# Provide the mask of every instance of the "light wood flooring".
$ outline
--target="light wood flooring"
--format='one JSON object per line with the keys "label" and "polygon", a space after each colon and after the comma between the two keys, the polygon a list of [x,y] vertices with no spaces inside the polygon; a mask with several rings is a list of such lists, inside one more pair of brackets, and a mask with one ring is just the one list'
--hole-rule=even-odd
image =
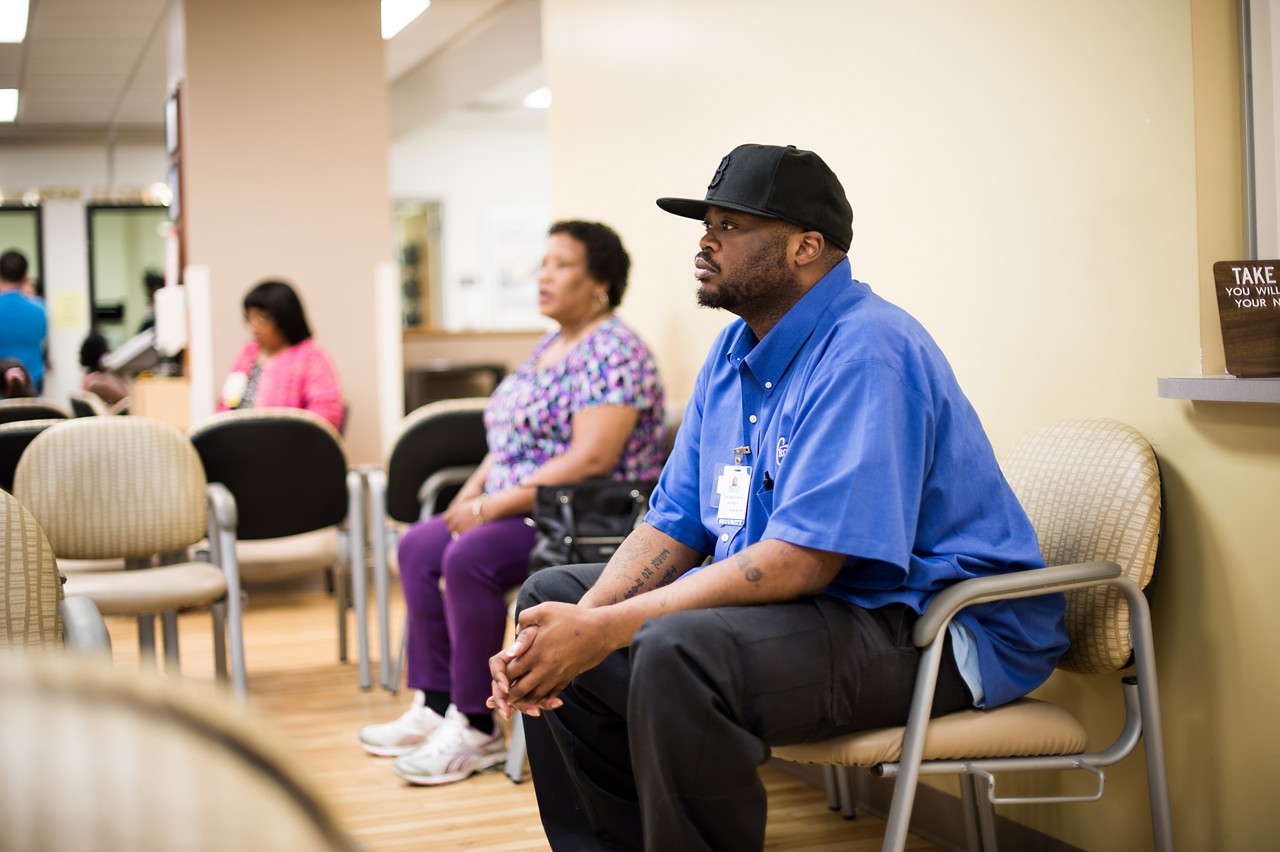
{"label": "light wood flooring", "polygon": [[[420,789],[403,783],[390,772],[389,760],[367,756],[356,743],[356,731],[365,724],[392,720],[406,708],[408,699],[377,689],[366,692],[358,689],[354,646],[348,664],[337,661],[335,605],[318,580],[306,580],[285,585],[250,588],[244,623],[251,709],[311,776],[350,831],[367,850],[548,850],[540,824],[531,781],[516,785],[500,772],[490,772],[453,785]],[[867,814],[849,822],[828,809],[824,792],[774,766],[761,768],[770,799],[766,849],[791,852],[880,849],[884,823]],[[207,613],[195,612],[179,618],[183,676],[195,680],[212,681],[210,622]],[[135,621],[111,617],[108,621],[117,666],[139,666]],[[403,617],[399,599],[393,599],[393,623],[397,635]],[[914,837],[910,849],[932,850],[939,848]]]}

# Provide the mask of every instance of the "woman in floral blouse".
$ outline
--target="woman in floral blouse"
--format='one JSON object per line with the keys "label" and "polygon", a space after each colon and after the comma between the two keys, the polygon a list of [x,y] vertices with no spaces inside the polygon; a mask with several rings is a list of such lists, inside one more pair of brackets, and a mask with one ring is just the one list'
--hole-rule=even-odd
{"label": "woman in floral blouse", "polygon": [[504,592],[524,581],[535,532],[523,520],[533,509],[536,486],[606,476],[622,479],[657,478],[662,463],[663,391],[651,354],[643,342],[614,315],[626,286],[630,260],[618,236],[604,224],[568,220],[552,225],[539,279],[539,310],[560,327],[539,342],[528,360],[498,386],[484,412],[489,454],[443,513],[410,529],[399,546],[399,565],[409,617],[407,685],[416,692],[411,707],[395,722],[365,727],[358,738],[369,753],[397,757],[392,770],[413,784],[434,785],[460,780],[506,760],[502,734],[485,702],[490,693],[489,657],[500,647],[506,619]]}

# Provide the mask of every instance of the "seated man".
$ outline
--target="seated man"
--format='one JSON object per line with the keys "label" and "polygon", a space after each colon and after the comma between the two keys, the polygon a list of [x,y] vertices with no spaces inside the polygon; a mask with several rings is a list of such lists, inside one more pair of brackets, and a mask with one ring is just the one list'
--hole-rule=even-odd
{"label": "seated man", "polygon": [[[491,660],[494,708],[526,710],[529,754],[544,828],[555,849],[759,849],[763,844],[767,805],[757,769],[774,746],[906,722],[919,655],[910,639],[913,624],[934,593],[962,579],[1042,567],[1035,533],[997,465],[989,440],[939,348],[916,321],[851,277],[852,212],[839,180],[816,154],[791,147],[742,145],[723,158],[702,200],[661,198],[661,209],[705,222],[695,265],[699,302],[740,316],[720,333],[704,363],[646,519],[606,565],[539,571],[523,586],[517,641]],[[1046,679],[1066,645],[1060,594],[971,607],[950,626],[933,713],[993,706],[1022,696]]]}

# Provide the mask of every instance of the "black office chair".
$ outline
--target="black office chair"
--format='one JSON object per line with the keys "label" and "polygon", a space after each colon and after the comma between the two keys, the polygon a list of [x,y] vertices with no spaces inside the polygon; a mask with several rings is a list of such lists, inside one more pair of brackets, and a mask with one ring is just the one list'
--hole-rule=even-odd
{"label": "black office chair", "polygon": [[40,398],[13,398],[11,399],[0,399],[0,423],[7,423],[24,420],[49,419],[69,419],[71,415],[66,409],[48,400]]}
{"label": "black office chair", "polygon": [[[395,545],[399,531],[392,524],[409,525],[441,510],[480,463],[488,451],[482,413],[489,400],[477,397],[432,402],[406,415],[384,468],[367,467],[363,470],[370,503],[370,526],[373,548],[375,585],[380,627],[380,680],[383,686],[394,693],[398,690],[402,662],[390,666],[390,633],[388,615],[388,588],[391,571],[388,553]],[[403,635],[399,659],[404,659]]]}
{"label": "black office chair", "polygon": [[[215,414],[196,423],[187,434],[200,457],[208,480],[224,484],[234,497],[238,512],[237,553],[241,576],[246,582],[279,580],[336,568],[339,659],[347,660],[347,566],[363,565],[362,484],[359,473],[348,468],[344,444],[329,422],[305,410],[284,408],[258,408]],[[364,571],[352,571],[357,622],[360,685],[366,689],[372,684],[367,635],[367,594]]]}
{"label": "black office chair", "polygon": [[12,493],[13,489],[14,475],[20,457],[34,438],[42,431],[50,426],[63,422],[66,418],[48,418],[46,419],[24,419],[0,424],[0,489]]}
{"label": "black office chair", "polygon": [[91,392],[82,390],[72,394],[70,398],[72,412],[75,417],[98,416],[107,415],[111,413],[110,407],[102,398]]}

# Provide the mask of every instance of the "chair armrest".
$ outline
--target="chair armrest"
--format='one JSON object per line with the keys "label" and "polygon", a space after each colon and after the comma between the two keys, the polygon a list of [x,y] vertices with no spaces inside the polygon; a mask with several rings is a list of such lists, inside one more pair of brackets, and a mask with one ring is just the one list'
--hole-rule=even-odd
{"label": "chair armrest", "polygon": [[476,470],[479,465],[467,465],[443,468],[435,472],[425,480],[418,490],[418,500],[423,512],[424,517],[429,516],[440,492],[446,487],[464,484]]}
{"label": "chair armrest", "polygon": [[230,531],[236,530],[238,523],[237,509],[234,497],[224,484],[217,482],[207,483],[207,496],[209,509],[213,514],[215,523],[221,530]]}
{"label": "chair armrest", "polygon": [[934,596],[913,628],[913,640],[917,647],[924,647],[934,642],[958,611],[973,604],[1005,599],[1013,599],[1066,591],[1106,582],[1121,576],[1123,570],[1117,563],[1106,561],[1096,561],[1020,571],[994,576],[973,578],[953,584]]}
{"label": "chair armrest", "polygon": [[85,596],[73,595],[64,598],[60,605],[63,624],[63,632],[64,646],[69,650],[80,652],[103,653],[109,656],[111,649],[111,641],[103,619],[98,608],[92,599]]}

